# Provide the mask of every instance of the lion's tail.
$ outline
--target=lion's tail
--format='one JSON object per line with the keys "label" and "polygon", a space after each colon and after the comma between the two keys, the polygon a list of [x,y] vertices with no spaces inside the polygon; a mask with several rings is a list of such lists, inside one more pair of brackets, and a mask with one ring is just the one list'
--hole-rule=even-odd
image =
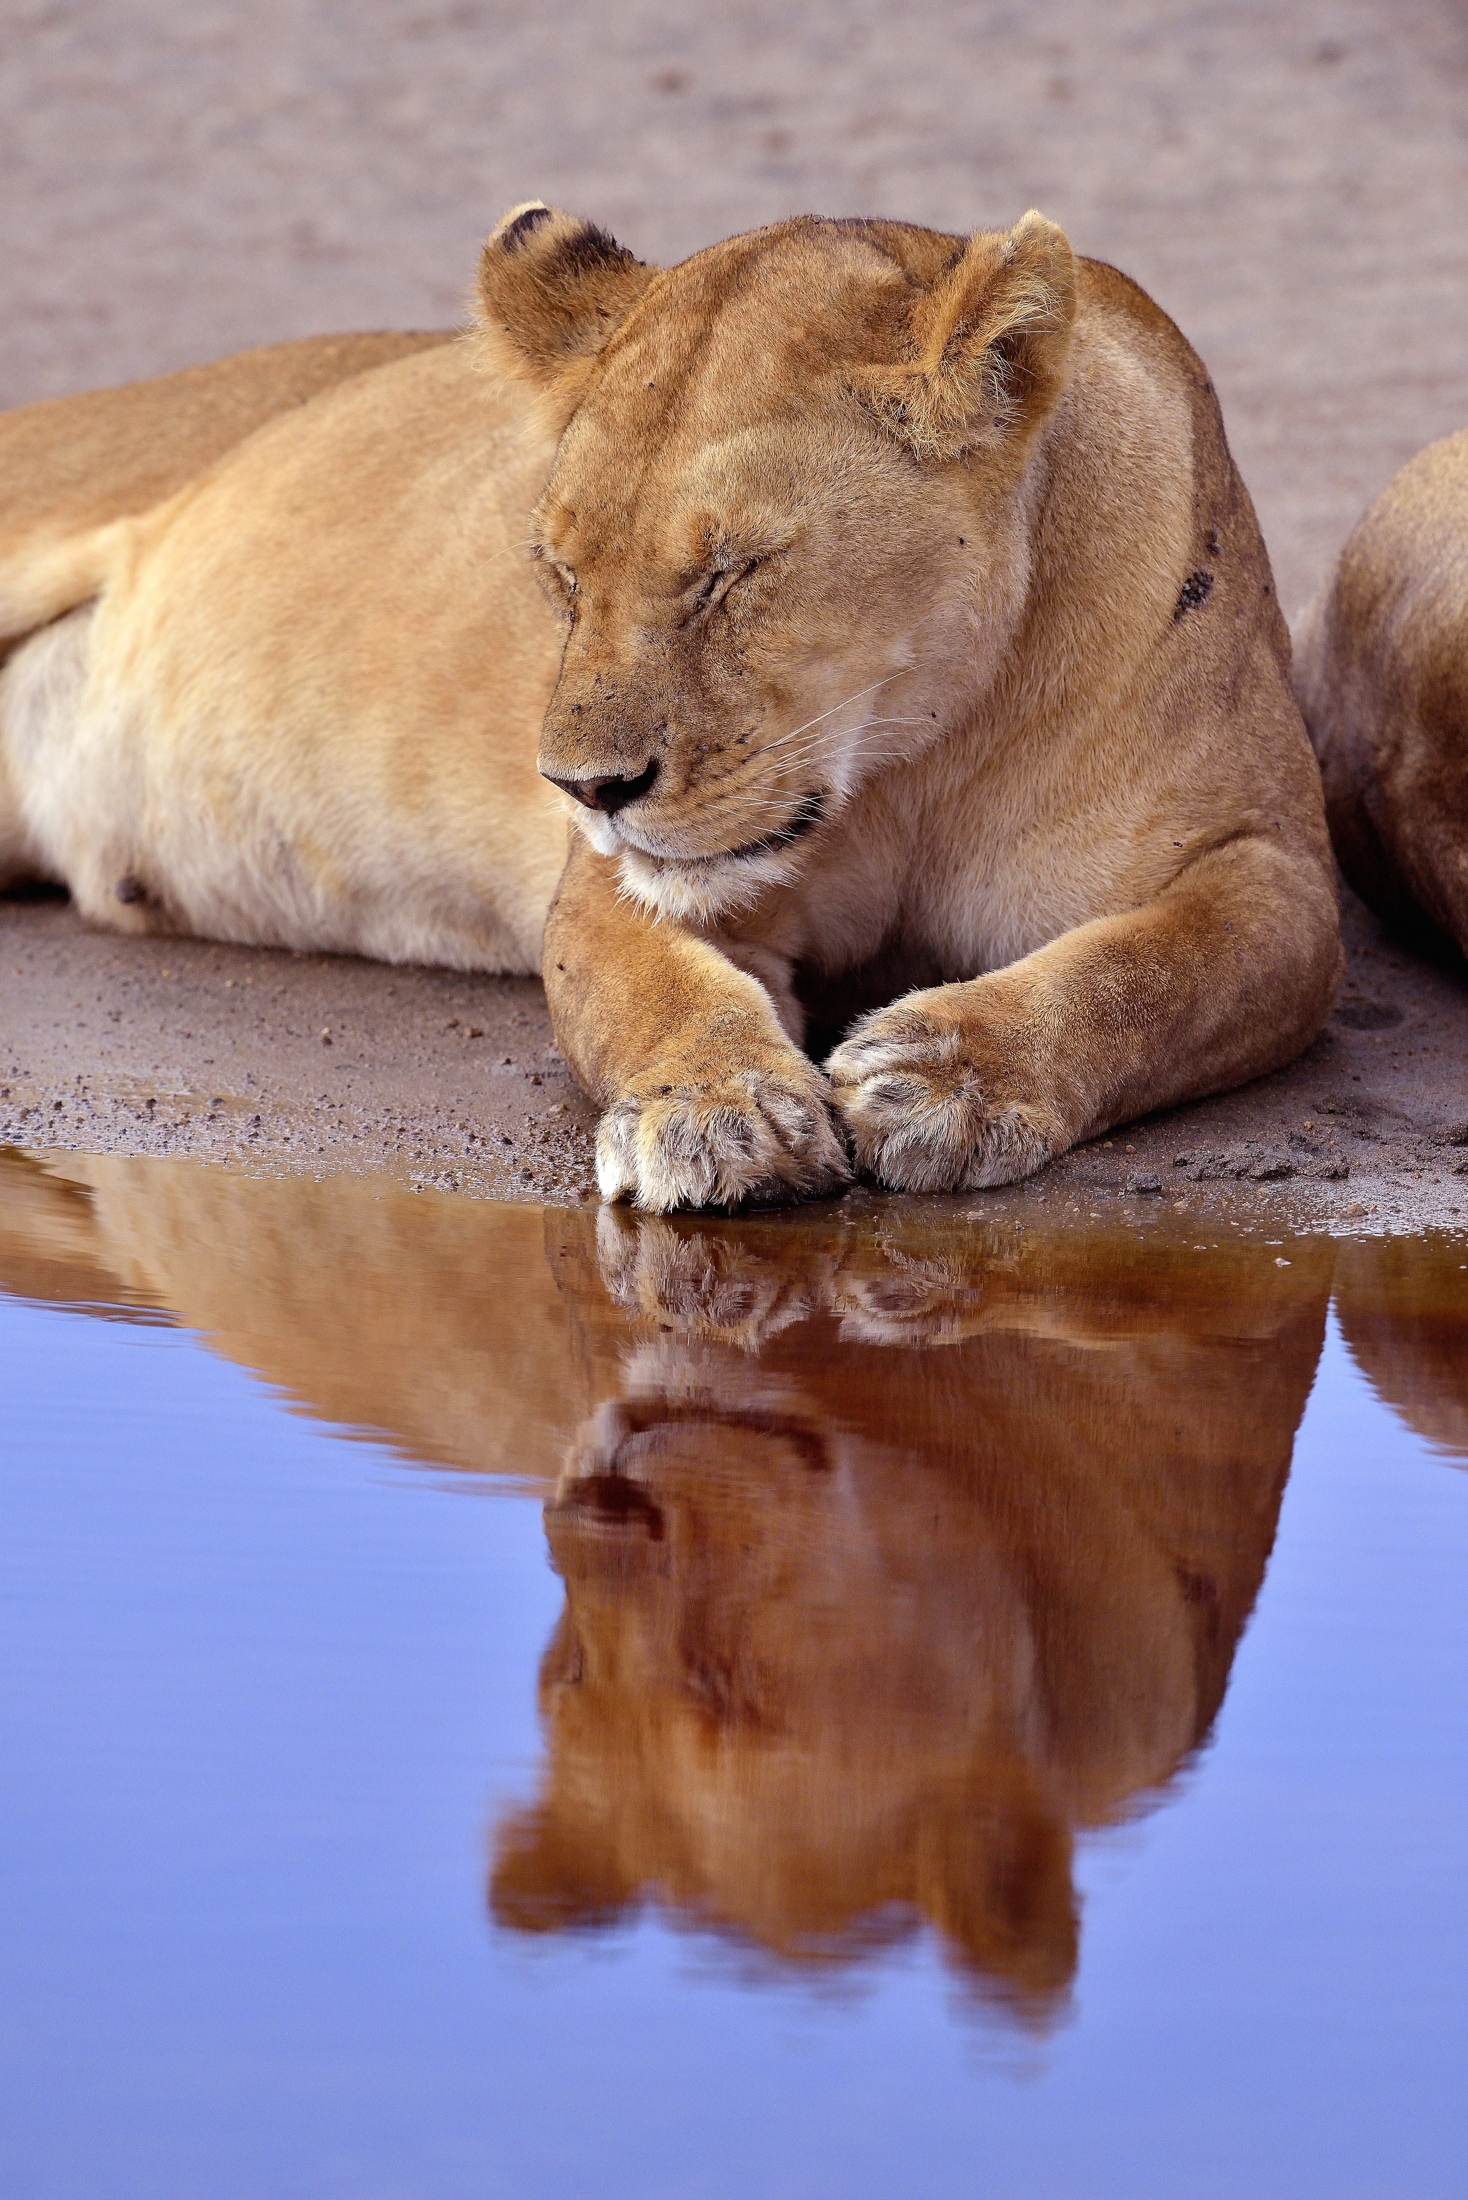
{"label": "lion's tail", "polygon": [[0,650],[95,598],[115,573],[125,553],[133,522],[123,519],[62,536],[41,533],[0,549]]}

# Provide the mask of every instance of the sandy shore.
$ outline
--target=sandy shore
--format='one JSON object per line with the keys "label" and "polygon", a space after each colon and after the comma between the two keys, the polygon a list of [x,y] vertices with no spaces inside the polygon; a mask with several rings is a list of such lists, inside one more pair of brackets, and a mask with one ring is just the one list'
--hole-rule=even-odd
{"label": "sandy shore", "polygon": [[[703,14],[662,1],[543,10],[331,0],[316,9],[19,0],[0,53],[0,402],[10,403],[198,361],[256,341],[319,330],[453,321],[481,235],[503,206],[536,192],[597,216],[654,259],[794,210],[892,213],[953,228],[1006,221],[1034,203],[1064,222],[1080,249],[1125,266],[1167,307],[1209,361],[1290,609],[1305,602],[1359,512],[1412,450],[1468,420],[1468,29],[1452,4],[1154,7],[1045,0],[1022,11],[964,5],[754,4]],[[388,1166],[415,1181],[505,1197],[587,1197],[592,1113],[555,1055],[538,986],[178,943],[126,942],[89,933],[64,904],[0,901],[0,1140],[118,1151],[194,1153],[270,1167]],[[1082,1208],[1094,1196],[1254,1204],[1359,1230],[1467,1221],[1468,986],[1399,952],[1353,910],[1350,979],[1331,1029],[1294,1070],[1086,1150],[1015,1198]]]}
{"label": "sandy shore", "polygon": [[[540,985],[184,941],[129,942],[87,929],[64,901],[0,905],[0,1144],[233,1160],[263,1171],[383,1169],[424,1188],[563,1203],[591,1197],[594,1113],[555,1049]],[[1295,1066],[1240,1091],[1158,1117],[1082,1149],[1005,1196],[1006,1209],[1087,1212],[1102,1196],[1228,1212],[1263,1209],[1286,1223],[1369,1231],[1468,1226],[1468,1002],[1461,982],[1414,961],[1357,906],[1349,913],[1350,975],[1330,1027]]]}

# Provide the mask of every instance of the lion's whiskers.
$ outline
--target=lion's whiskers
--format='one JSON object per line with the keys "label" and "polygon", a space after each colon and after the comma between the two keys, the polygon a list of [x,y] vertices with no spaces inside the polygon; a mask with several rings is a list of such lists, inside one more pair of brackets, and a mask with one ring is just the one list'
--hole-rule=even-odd
{"label": "lion's whiskers", "polygon": [[[830,762],[830,722],[852,706],[910,675],[920,673],[933,659],[921,655],[908,664],[869,683],[776,738],[725,762],[723,770],[703,780],[696,790],[700,826],[717,834],[721,825],[737,823],[741,845],[766,831],[778,844],[761,854],[783,855],[778,836],[798,820],[801,806],[814,790],[785,785],[749,787],[748,777],[772,766],[783,775],[800,773],[813,762]],[[845,737],[842,744],[861,778],[912,753],[910,745],[889,740],[874,744],[868,736],[884,729],[932,728],[933,717],[896,715],[864,717]],[[652,850],[633,841],[626,852],[657,863],[717,863],[720,851],[685,858],[664,850]],[[935,612],[916,622],[903,639],[905,647]],[[794,835],[785,845],[796,846]]]}

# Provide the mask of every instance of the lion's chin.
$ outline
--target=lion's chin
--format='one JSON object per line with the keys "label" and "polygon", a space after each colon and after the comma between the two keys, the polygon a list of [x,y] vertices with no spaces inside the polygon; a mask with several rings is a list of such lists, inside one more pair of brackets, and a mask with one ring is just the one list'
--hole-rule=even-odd
{"label": "lion's chin", "polygon": [[618,859],[623,890],[649,910],[685,923],[703,926],[753,906],[769,888],[790,882],[798,866],[790,849],[772,849],[755,856],[736,854],[686,860],[652,856],[624,846]]}
{"label": "lion's chin", "polygon": [[705,925],[722,916],[752,907],[768,888],[790,883],[800,864],[792,851],[823,822],[827,811],[826,793],[815,789],[799,802],[784,825],[763,837],[716,853],[688,855],[646,849],[628,840],[626,827],[593,818],[583,822],[583,830],[604,853],[617,855],[624,890],[649,909],[684,922]]}

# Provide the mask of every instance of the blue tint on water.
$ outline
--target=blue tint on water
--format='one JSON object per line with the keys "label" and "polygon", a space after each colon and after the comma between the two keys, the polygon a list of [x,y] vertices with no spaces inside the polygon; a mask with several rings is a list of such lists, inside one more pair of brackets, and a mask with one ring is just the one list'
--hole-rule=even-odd
{"label": "blue tint on water", "polygon": [[0,1763],[4,1984],[0,2002],[0,2193],[22,2200],[516,2200],[1011,2195],[1017,2200],[1458,2200],[1468,2188],[1468,1899],[1467,1475],[1403,1430],[1330,1335],[1301,1431],[1271,1564],[1211,1742],[1150,1816],[1081,1842],[1082,1960],[1069,2023],[1035,2040],[973,2016],[927,1938],[906,1941],[825,1989],[755,1971],[713,1940],[647,1912],[613,1933],[525,1939],[494,1928],[485,1901],[491,1828],[537,1785],[536,1669],[562,1603],[535,1499],[396,1460],[387,1449],[313,1423],[187,1334],[0,1300]]}

